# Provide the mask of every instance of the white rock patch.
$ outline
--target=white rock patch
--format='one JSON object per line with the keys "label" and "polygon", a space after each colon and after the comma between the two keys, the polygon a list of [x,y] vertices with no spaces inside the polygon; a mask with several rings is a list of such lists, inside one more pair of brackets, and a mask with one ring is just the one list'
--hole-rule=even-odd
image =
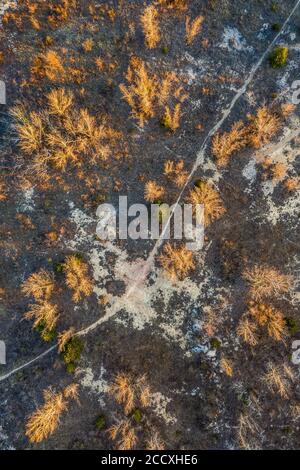
{"label": "white rock patch", "polygon": [[94,379],[94,374],[91,368],[84,369],[80,369],[76,372],[76,376],[81,376],[80,380],[80,384],[84,387],[89,389],[92,393],[96,394],[99,402],[101,406],[104,406],[103,395],[107,392],[108,388],[108,384],[104,377],[106,370],[102,365],[100,375],[98,379]]}

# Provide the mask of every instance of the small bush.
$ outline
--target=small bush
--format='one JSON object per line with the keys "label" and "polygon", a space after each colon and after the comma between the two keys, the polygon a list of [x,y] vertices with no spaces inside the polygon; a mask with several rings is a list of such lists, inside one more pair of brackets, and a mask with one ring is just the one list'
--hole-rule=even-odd
{"label": "small bush", "polygon": [[75,302],[81,301],[82,296],[88,296],[92,293],[93,289],[93,284],[88,274],[88,266],[82,259],[81,255],[71,255],[66,258],[63,268],[66,276],[66,282],[67,286],[73,290],[73,295],[72,297]]}
{"label": "small bush", "polygon": [[59,273],[63,272],[63,265],[64,267],[63,263],[56,263],[54,267],[54,271],[57,273]]}
{"label": "small bush", "polygon": [[76,365],[73,363],[69,363],[71,364],[67,364],[66,369],[69,374],[74,374],[76,369]]}
{"label": "small bush", "polygon": [[204,222],[206,226],[223,216],[226,211],[221,198],[218,191],[214,187],[213,185],[206,182],[203,182],[200,186],[196,186],[192,189],[190,191],[188,195],[188,202],[194,206],[194,207],[198,204],[204,204]]}
{"label": "small bush", "polygon": [[49,272],[42,269],[35,273],[31,274],[27,280],[23,283],[22,288],[22,292],[27,296],[33,296],[35,300],[41,300],[43,299],[48,300],[51,296],[54,290],[55,286],[53,274]]}
{"label": "small bush", "polygon": [[204,20],[204,16],[199,16],[192,20],[192,22],[188,16],[186,19],[186,41],[188,45],[192,44],[195,38],[199,33],[201,29],[202,24]]}
{"label": "small bush", "polygon": [[281,273],[274,268],[266,266],[259,266],[257,265],[249,269],[246,269],[243,276],[250,288],[249,294],[253,299],[258,301],[266,297],[271,296],[277,296],[280,294],[288,292],[292,288],[293,284],[293,280],[292,276],[286,275]]}
{"label": "small bush", "polygon": [[165,190],[162,186],[158,185],[155,181],[148,181],[145,186],[144,196],[146,201],[153,202],[157,202],[160,197],[164,195]]}
{"label": "small bush", "polygon": [[46,342],[50,342],[54,340],[56,338],[56,334],[55,330],[50,330],[44,329],[41,334],[41,338]]}
{"label": "small bush", "polygon": [[163,127],[173,132],[174,132],[179,128],[180,124],[181,110],[181,105],[177,103],[172,113],[171,109],[167,106],[165,112],[160,122],[162,126]]}
{"label": "small bush", "polygon": [[151,49],[156,47],[160,40],[160,34],[158,20],[157,22],[158,13],[154,6],[150,5],[150,6],[146,7],[143,13],[140,18],[142,25],[145,38],[146,46]]}
{"label": "small bush", "polygon": [[285,66],[287,61],[288,55],[289,52],[287,47],[283,46],[277,46],[274,50],[270,55],[269,57],[269,61],[270,65],[274,68],[280,68]]}

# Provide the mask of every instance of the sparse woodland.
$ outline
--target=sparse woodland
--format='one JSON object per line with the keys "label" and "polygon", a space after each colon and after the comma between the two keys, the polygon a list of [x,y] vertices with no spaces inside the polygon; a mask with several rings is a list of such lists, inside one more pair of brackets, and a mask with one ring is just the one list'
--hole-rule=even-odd
{"label": "sparse woodland", "polygon": [[[0,199],[2,218],[0,296],[4,306],[0,316],[0,339],[7,333],[8,366],[0,366],[0,377],[48,350],[32,367],[32,374],[21,368],[5,384],[15,385],[13,394],[3,389],[8,403],[0,433],[7,427],[15,448],[46,448],[145,449],[150,450],[211,448],[299,448],[300,397],[297,386],[298,370],[292,361],[292,342],[300,338],[299,285],[299,112],[284,84],[297,78],[293,65],[299,61],[299,50],[289,46],[290,36],[283,33],[244,90],[248,73],[270,44],[293,6],[292,0],[274,10],[273,3],[255,1],[245,9],[244,2],[173,0],[134,1],[20,0],[0,15],[0,79],[6,82],[7,104],[0,105]],[[119,195],[127,195],[130,204],[156,204],[161,226],[164,204],[203,204],[205,233],[203,250],[191,251],[184,240],[134,240],[101,240],[96,234],[96,208],[103,203],[117,205]],[[300,41],[298,10],[290,21],[289,31]],[[12,412],[18,401],[18,414]]]}

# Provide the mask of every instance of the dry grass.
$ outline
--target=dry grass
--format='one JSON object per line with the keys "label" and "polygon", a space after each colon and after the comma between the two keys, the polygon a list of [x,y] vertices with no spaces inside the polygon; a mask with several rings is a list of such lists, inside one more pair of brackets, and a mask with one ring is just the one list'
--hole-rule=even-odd
{"label": "dry grass", "polygon": [[157,0],[157,3],[163,7],[167,9],[173,10],[184,11],[187,9],[187,0]]}
{"label": "dry grass", "polygon": [[53,331],[55,328],[58,321],[59,317],[58,307],[55,305],[45,300],[39,302],[35,304],[29,304],[29,310],[24,314],[24,318],[29,319],[34,319],[33,327],[37,327],[41,324],[44,324],[46,329],[49,331]]}
{"label": "dry grass", "polygon": [[60,57],[56,51],[49,50],[44,53],[39,55],[34,58],[31,70],[32,73],[38,80],[46,78],[51,81],[62,81],[64,77],[65,73],[64,67]]}
{"label": "dry grass", "polygon": [[176,162],[169,160],[165,162],[164,167],[164,175],[166,175],[170,180],[175,182],[176,186],[181,187],[185,184],[189,174],[188,173],[184,168],[184,161],[182,160]]}
{"label": "dry grass", "polygon": [[242,448],[249,449],[250,449],[250,438],[258,434],[259,429],[257,424],[252,417],[245,413],[241,413],[238,422],[238,439]]}
{"label": "dry grass", "polygon": [[0,201],[3,201],[7,199],[7,192],[5,183],[2,181],[0,181]]}
{"label": "dry grass", "polygon": [[128,68],[126,78],[130,85],[126,87],[123,83],[119,86],[124,98],[131,108],[131,113],[134,118],[138,119],[141,126],[150,118],[154,116],[154,105],[156,93],[157,78],[149,73],[149,71],[145,63],[136,57],[132,57]]}
{"label": "dry grass", "polygon": [[289,367],[285,365],[281,366],[277,366],[271,363],[270,363],[268,367],[268,371],[265,375],[263,379],[272,393],[277,395],[278,394],[281,398],[288,399],[290,395],[290,391],[291,383],[294,379],[294,375],[292,371]]}
{"label": "dry grass", "polygon": [[124,411],[126,415],[133,411],[135,407],[139,404],[143,407],[149,406],[150,400],[150,390],[147,384],[146,380],[146,376],[142,376],[135,378],[129,374],[123,373],[119,373],[115,378],[114,382],[110,388],[110,394],[112,394],[118,403],[124,406]]}
{"label": "dry grass", "polygon": [[55,284],[53,274],[43,269],[35,273],[31,274],[27,280],[22,284],[22,292],[27,296],[33,296],[37,300],[48,300],[51,296],[55,288]]}
{"label": "dry grass", "polygon": [[165,191],[165,189],[154,181],[149,181],[145,184],[145,188],[144,195],[146,201],[153,202],[157,201],[164,195]]}
{"label": "dry grass", "polygon": [[82,44],[83,50],[86,52],[91,52],[93,48],[94,44],[93,40],[91,38],[87,38]]}
{"label": "dry grass", "polygon": [[192,20],[192,22],[189,16],[188,18],[187,16],[185,25],[186,27],[186,41],[188,45],[192,44],[195,38],[199,33],[201,29],[202,24],[204,20],[204,16],[199,16]]}
{"label": "dry grass", "polygon": [[76,109],[73,105],[73,96],[71,92],[67,92],[63,89],[55,89],[48,94],[48,107],[40,112],[29,112],[23,104],[17,106],[11,111],[15,121],[15,126],[19,139],[19,145],[22,151],[31,156],[30,169],[36,171],[39,175],[47,173],[47,164],[64,171],[69,162],[80,167],[83,161],[95,163],[99,159],[106,160],[112,151],[110,147],[115,144],[121,135],[106,124],[106,120],[102,117],[102,123],[98,124],[96,118],[85,109]]}
{"label": "dry grass", "polygon": [[135,431],[131,424],[130,419],[124,419],[115,424],[109,428],[107,432],[112,440],[116,441],[116,448],[119,450],[131,450],[136,446],[137,442],[137,436]]}
{"label": "dry grass", "polygon": [[212,152],[216,159],[219,166],[223,167],[227,165],[232,154],[237,151],[245,147],[248,143],[248,135],[247,130],[242,121],[239,121],[232,126],[230,132],[219,133],[214,136],[212,143]]}
{"label": "dry grass", "polygon": [[156,9],[153,5],[149,5],[151,6],[146,7],[143,13],[140,18],[142,25],[146,44],[148,48],[152,49],[156,47],[160,40],[160,33],[159,26],[157,18],[158,17],[158,13]]}
{"label": "dry grass", "polygon": [[74,291],[72,298],[76,302],[80,301],[83,296],[88,296],[92,293],[93,289],[93,283],[91,279],[88,274],[88,265],[76,256],[75,255],[71,255],[66,258],[63,267],[66,278],[66,283],[68,287]]}
{"label": "dry grass", "polygon": [[44,440],[56,430],[60,421],[61,414],[68,409],[69,399],[77,399],[78,397],[77,385],[73,384],[67,387],[61,392],[56,393],[50,388],[44,391],[44,400],[45,402],[43,406],[35,411],[29,418],[26,424],[26,435],[32,443],[38,443]]}
{"label": "dry grass", "polygon": [[203,182],[200,187],[196,187],[190,190],[188,197],[188,202],[194,206],[200,204],[204,205],[204,222],[206,226],[210,225],[213,221],[219,219],[226,211],[223,204],[222,200],[217,190],[209,183]]}
{"label": "dry grass", "polygon": [[149,437],[146,442],[146,450],[165,450],[165,444],[160,437],[157,431],[153,431]]}
{"label": "dry grass", "polygon": [[278,296],[280,294],[288,292],[292,288],[293,284],[293,280],[292,276],[281,274],[277,269],[266,266],[255,266],[252,268],[248,269],[244,272],[243,276],[249,285],[249,293],[252,298],[257,301],[261,300],[266,297]]}
{"label": "dry grass", "polygon": [[59,88],[61,89],[54,89],[47,95],[48,101],[49,110],[49,114],[52,114],[60,116],[64,116],[66,112],[71,106],[73,102],[73,97],[74,99],[72,92],[66,92],[64,88]]}
{"label": "dry grass", "polygon": [[194,253],[186,248],[185,246],[174,247],[168,242],[164,247],[163,254],[159,258],[160,263],[170,278],[175,281],[176,279],[182,280],[193,270],[195,269],[194,257]]}
{"label": "dry grass", "polygon": [[35,112],[27,112],[23,105],[20,105],[12,109],[11,113],[16,121],[15,125],[20,141],[19,143],[20,147],[25,153],[30,154],[34,152],[38,152],[42,148],[42,144],[44,135],[44,129],[43,120],[41,115]]}

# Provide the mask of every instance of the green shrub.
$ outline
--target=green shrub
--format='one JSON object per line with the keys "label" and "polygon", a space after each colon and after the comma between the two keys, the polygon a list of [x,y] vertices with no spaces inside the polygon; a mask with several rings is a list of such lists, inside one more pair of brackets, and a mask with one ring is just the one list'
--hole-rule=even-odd
{"label": "green shrub", "polygon": [[171,124],[170,117],[166,115],[165,115],[161,117],[160,122],[160,126],[165,129],[170,130],[171,128]]}
{"label": "green shrub", "polygon": [[75,371],[76,365],[76,364],[79,360],[81,356],[83,348],[83,344],[82,343],[78,337],[74,336],[65,346],[62,352],[62,357],[67,367],[68,372],[72,373]]}
{"label": "green shrub", "polygon": [[100,193],[96,195],[93,198],[93,203],[98,205],[104,203],[106,199],[105,195],[104,195]]}
{"label": "green shrub", "polygon": [[75,253],[75,255],[74,255],[79,261],[83,261],[84,259],[83,255],[80,253]]}
{"label": "green shrub", "polygon": [[51,201],[49,199],[45,199],[44,202],[44,207],[45,209],[49,209],[51,206]]}
{"label": "green shrub", "polygon": [[66,369],[68,373],[72,374],[74,373],[76,369],[76,365],[74,363],[70,363],[66,365]]}
{"label": "green shrub", "polygon": [[246,407],[250,405],[250,401],[249,396],[246,392],[244,392],[239,395],[239,398],[243,405]]}
{"label": "green shrub", "polygon": [[206,185],[206,182],[202,180],[199,179],[194,182],[194,186],[200,188],[200,189],[204,189]]}
{"label": "green shrub", "polygon": [[44,329],[41,333],[41,337],[45,342],[49,342],[53,341],[56,337],[56,333],[55,330],[50,330]]}
{"label": "green shrub", "polygon": [[54,267],[54,271],[57,273],[61,273],[63,270],[63,263],[56,263]]}
{"label": "green shrub", "polygon": [[276,23],[272,25],[272,29],[273,31],[278,32],[281,30],[281,25],[278,23]]}
{"label": "green shrub", "polygon": [[101,415],[97,417],[95,424],[97,429],[101,430],[104,429],[106,424],[104,416]]}
{"label": "green shrub", "polygon": [[295,319],[286,317],[285,319],[286,325],[291,335],[292,334],[296,334],[299,330],[298,324],[296,320]]}
{"label": "green shrub", "polygon": [[288,56],[288,48],[284,46],[277,46],[270,55],[269,58],[270,65],[274,68],[277,68],[284,67],[286,64]]}
{"label": "green shrub", "polygon": [[133,418],[138,425],[141,422],[142,418],[142,413],[140,409],[136,409],[133,413]]}
{"label": "green shrub", "polygon": [[56,332],[54,329],[52,330],[47,329],[44,321],[40,321],[38,325],[35,328],[35,330],[39,333],[40,333],[41,338],[46,342],[50,342],[54,340],[56,337]]}
{"label": "green shrub", "polygon": [[212,349],[219,349],[221,346],[221,342],[216,338],[211,338],[210,341],[210,345]]}

